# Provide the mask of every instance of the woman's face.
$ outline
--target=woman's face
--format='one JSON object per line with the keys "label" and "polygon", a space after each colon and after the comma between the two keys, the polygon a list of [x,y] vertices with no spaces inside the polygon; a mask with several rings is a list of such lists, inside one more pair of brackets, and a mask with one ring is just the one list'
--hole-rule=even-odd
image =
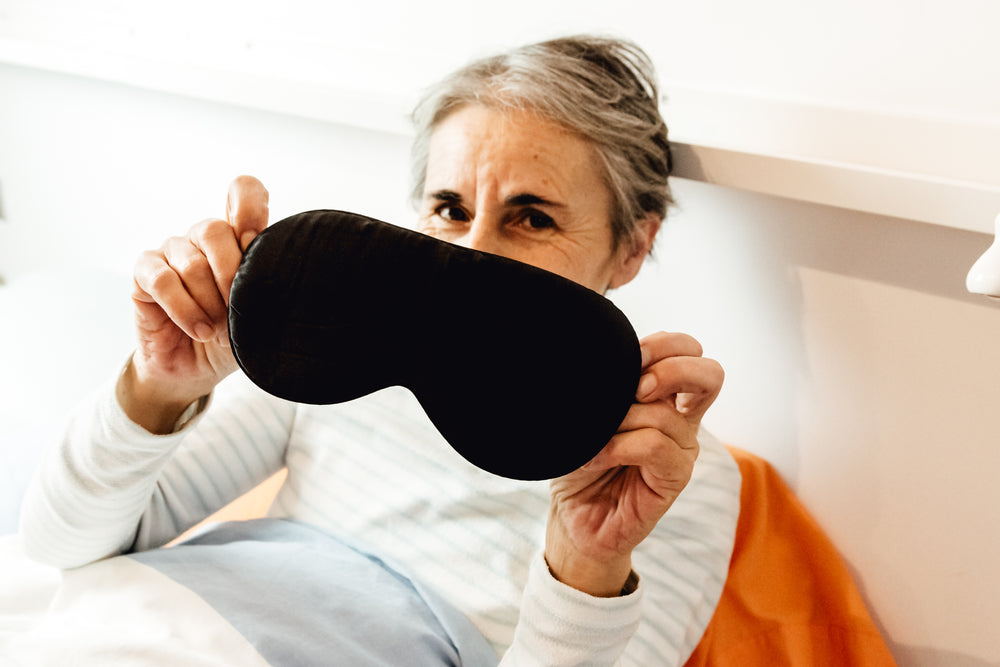
{"label": "woman's face", "polygon": [[602,293],[631,280],[630,253],[624,246],[613,252],[609,216],[611,195],[601,176],[597,154],[587,141],[540,117],[525,111],[499,112],[475,105],[457,110],[438,125],[431,137],[425,186],[421,202],[418,229],[434,237],[469,248],[500,255],[546,269]]}

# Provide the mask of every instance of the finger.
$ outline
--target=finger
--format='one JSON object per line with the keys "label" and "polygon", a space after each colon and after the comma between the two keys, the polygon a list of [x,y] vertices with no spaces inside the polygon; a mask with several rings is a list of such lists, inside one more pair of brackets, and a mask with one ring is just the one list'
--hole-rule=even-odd
{"label": "finger", "polygon": [[689,479],[700,450],[696,440],[688,446],[682,446],[656,429],[643,429],[617,434],[584,468],[595,471],[631,466],[640,468],[644,479],[654,489],[663,485],[682,488]]}
{"label": "finger", "polygon": [[236,178],[230,183],[227,198],[227,220],[233,228],[241,250],[245,250],[251,241],[267,226],[269,210],[269,193],[260,181],[254,177],[244,175]]}
{"label": "finger", "polygon": [[685,393],[710,393],[721,388],[724,377],[724,372],[720,364],[715,360],[703,357],[677,356],[662,359],[649,366],[640,378],[636,396],[640,400],[659,400],[674,394]]}
{"label": "finger", "polygon": [[673,400],[677,408],[688,416],[699,419],[713,402],[721,390],[724,380],[724,370],[717,361],[701,357],[668,357],[649,366],[639,380],[636,397],[639,402],[646,403],[663,400]]}
{"label": "finger", "polygon": [[645,369],[649,365],[669,356],[692,356],[697,357],[703,354],[702,346],[696,339],[687,334],[679,333],[658,332],[640,339],[640,349],[642,356],[642,368]]}
{"label": "finger", "polygon": [[188,235],[192,245],[204,255],[208,263],[218,293],[227,308],[234,278],[242,258],[242,252],[233,227],[224,220],[209,219],[195,226]]}
{"label": "finger", "polygon": [[161,308],[169,319],[189,337],[195,340],[208,341],[214,337],[214,324],[209,316],[189,294],[180,277],[164,258],[163,254],[157,251],[146,251],[141,255],[135,267],[133,299],[140,303],[155,304]]}
{"label": "finger", "polygon": [[186,237],[169,239],[162,249],[166,262],[180,278],[184,288],[201,309],[209,317],[214,328],[227,317],[227,308],[217,286],[213,270],[206,255]]}
{"label": "finger", "polygon": [[687,418],[668,403],[661,401],[653,403],[636,403],[631,406],[617,432],[618,434],[651,428],[659,431],[685,447],[690,446],[692,440],[697,441],[697,426],[693,425]]}

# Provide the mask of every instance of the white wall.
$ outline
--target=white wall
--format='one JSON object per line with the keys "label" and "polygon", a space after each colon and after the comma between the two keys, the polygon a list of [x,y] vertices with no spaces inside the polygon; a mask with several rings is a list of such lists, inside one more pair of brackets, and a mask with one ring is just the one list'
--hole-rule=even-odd
{"label": "white wall", "polygon": [[355,3],[327,3],[314,0],[176,0],[168,10],[151,10],[147,4],[104,0],[77,3],[66,0],[4,0],[0,7],[0,37],[38,37],[55,44],[88,45],[106,53],[124,53],[201,66],[260,71],[303,80],[336,81],[353,88],[407,90],[475,55],[536,38],[579,31],[623,33],[642,43],[660,65],[663,80],[674,84],[806,99],[834,105],[903,110],[908,113],[995,118],[1000,111],[1000,90],[994,85],[1000,70],[1000,48],[996,36],[1000,10],[993,0],[843,0],[766,0],[752,4],[739,0],[577,0],[570,9],[565,3],[513,0],[490,6],[456,0],[371,0]]}
{"label": "white wall", "polygon": [[401,194],[406,192],[408,143],[405,138],[342,128],[304,120],[175,98],[118,86],[7,66],[0,84],[0,183],[4,221],[0,223],[0,274],[10,279],[26,271],[69,262],[129,270],[137,248],[156,247],[168,235],[179,234],[205,217],[224,217],[227,184],[234,175],[251,172],[265,181],[272,193],[271,210],[276,219],[305,208],[330,206],[367,208],[374,215],[397,220],[410,212]]}
{"label": "white wall", "polygon": [[[659,241],[658,262],[615,297],[642,332],[663,328],[693,332],[727,369],[726,387],[707,423],[728,442],[763,454],[776,464],[841,549],[901,665],[980,666],[1000,662],[994,625],[1000,614],[1000,493],[994,483],[1000,464],[1000,304],[964,293],[964,273],[990,240],[981,234],[772,198],[680,180],[675,185],[679,204]],[[15,67],[0,66],[0,274],[15,285],[40,271],[88,266],[125,276],[137,252],[207,216],[223,214],[226,182],[236,173],[256,173],[271,189],[274,218],[312,207],[349,208],[399,222],[407,221],[406,138]],[[737,2],[665,3],[646,21],[625,20],[648,3],[584,3],[572,14],[534,2],[531,27],[516,3],[490,17],[461,6],[445,11],[396,3],[397,15],[362,2],[351,16],[324,25],[342,46],[413,50],[416,63],[440,67],[480,50],[553,32],[552,27],[625,29],[657,55],[664,80],[942,116],[1000,120],[999,51],[989,27],[1000,24],[998,5],[970,0],[939,6],[924,2],[845,2],[824,6],[773,0],[752,6]],[[304,30],[321,41],[323,21],[275,22],[272,35]],[[8,395],[8,405],[28,415],[40,397]],[[8,336],[32,336],[31,326],[0,322]],[[377,37],[348,27],[373,22],[381,18]],[[98,321],[66,322],[68,339],[76,327],[101,328]],[[209,30],[192,22],[190,43]],[[244,32],[260,29],[237,18]]]}
{"label": "white wall", "polygon": [[1000,465],[1000,344],[1000,303],[964,294],[963,281],[969,263],[990,241],[979,234],[789,202],[685,182],[679,191],[684,209],[665,230],[657,266],[619,297],[641,328],[679,328],[693,332],[727,369],[726,388],[706,422],[726,441],[760,453],[777,465],[844,554],[899,662],[904,665],[988,665],[1000,660],[995,623],[1000,614],[996,593],[1000,588],[1000,496],[995,481]]}

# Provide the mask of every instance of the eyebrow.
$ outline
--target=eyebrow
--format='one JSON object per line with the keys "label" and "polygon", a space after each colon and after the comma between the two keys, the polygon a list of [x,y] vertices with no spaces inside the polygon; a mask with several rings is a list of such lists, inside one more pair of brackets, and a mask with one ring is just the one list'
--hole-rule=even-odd
{"label": "eyebrow", "polygon": [[[507,197],[504,201],[505,206],[517,207],[524,206],[539,205],[560,208],[565,208],[565,205],[560,203],[549,200],[531,193],[521,193]],[[441,202],[450,203],[458,203],[463,200],[462,196],[457,192],[447,189],[443,189],[429,193],[428,198]]]}
{"label": "eyebrow", "polygon": [[445,189],[443,189],[428,193],[427,198],[441,202],[452,203],[462,202],[462,196],[457,192]]}
{"label": "eyebrow", "polygon": [[565,205],[546,199],[530,193],[520,193],[522,194],[513,195],[505,199],[505,204],[509,206],[525,206],[538,205],[561,208],[565,208]]}

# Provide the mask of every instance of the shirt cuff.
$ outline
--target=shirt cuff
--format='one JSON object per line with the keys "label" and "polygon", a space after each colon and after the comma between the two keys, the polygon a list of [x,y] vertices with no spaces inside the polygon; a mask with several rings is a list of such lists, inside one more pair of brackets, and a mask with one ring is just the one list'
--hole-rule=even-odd
{"label": "shirt cuff", "polygon": [[197,421],[211,402],[212,393],[208,394],[197,399],[187,406],[175,422],[170,433],[159,435],[150,433],[144,428],[133,421],[125,412],[117,398],[117,383],[121,381],[121,377],[126,373],[133,362],[134,353],[129,356],[116,377],[116,381],[109,395],[105,394],[99,408],[106,423],[110,424],[114,430],[131,437],[161,439],[165,436],[173,435],[179,433]]}
{"label": "shirt cuff", "polygon": [[178,433],[196,421],[197,419],[205,410],[210,401],[211,393],[197,399],[190,404],[179,417],[175,423],[173,428],[172,433]]}
{"label": "shirt cuff", "polygon": [[505,665],[614,665],[638,627],[641,618],[642,580],[632,573],[621,596],[610,598],[594,597],[561,583],[552,576],[543,554],[539,553],[531,563],[528,580],[522,600],[520,616],[511,650],[504,660]]}

